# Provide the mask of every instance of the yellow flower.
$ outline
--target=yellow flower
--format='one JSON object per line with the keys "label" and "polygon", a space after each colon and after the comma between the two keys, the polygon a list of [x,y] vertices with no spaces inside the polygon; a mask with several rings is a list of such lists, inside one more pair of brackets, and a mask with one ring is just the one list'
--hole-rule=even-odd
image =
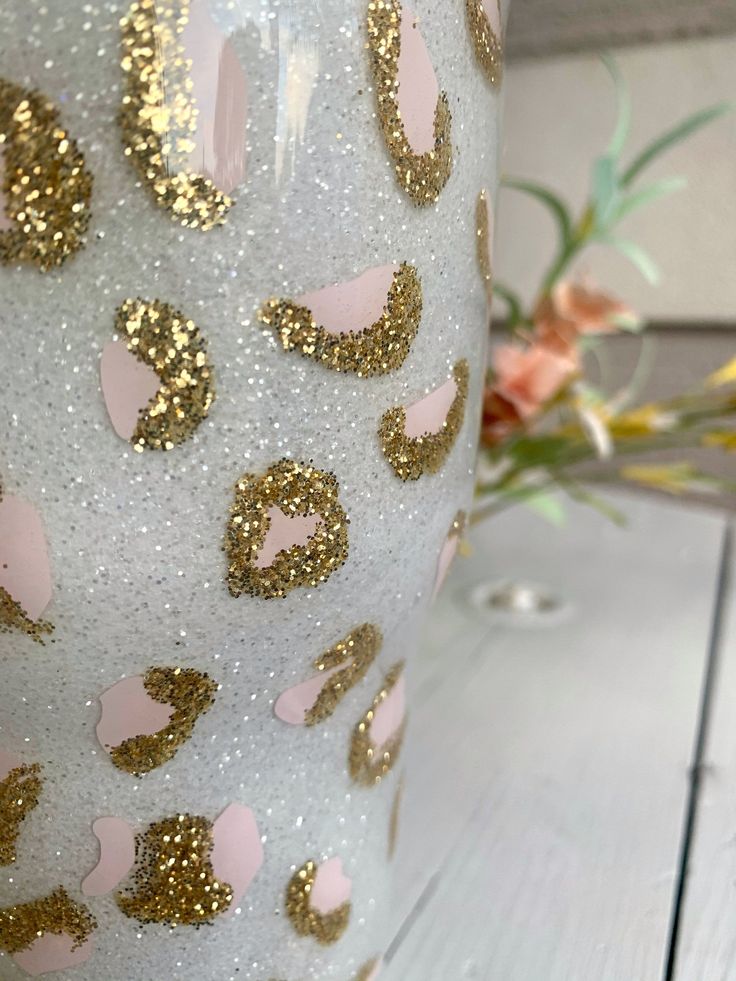
{"label": "yellow flower", "polygon": [[641,406],[631,411],[612,418],[609,422],[609,429],[614,437],[631,437],[649,435],[673,430],[678,422],[675,414],[663,411],[656,403]]}
{"label": "yellow flower", "polygon": [[736,356],[708,377],[705,383],[707,388],[714,388],[736,383]]}
{"label": "yellow flower", "polygon": [[677,495],[686,492],[692,485],[697,476],[697,474],[689,463],[672,463],[674,464],[650,465],[630,465],[622,468],[620,472],[622,478],[631,482]]}
{"label": "yellow flower", "polygon": [[707,433],[702,437],[703,446],[720,448],[729,451],[736,451],[736,429],[730,430],[720,430]]}

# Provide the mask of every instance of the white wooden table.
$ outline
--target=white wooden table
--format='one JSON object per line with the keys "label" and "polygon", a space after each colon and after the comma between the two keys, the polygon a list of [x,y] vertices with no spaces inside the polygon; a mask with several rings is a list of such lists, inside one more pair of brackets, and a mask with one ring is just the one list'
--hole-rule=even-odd
{"label": "white wooden table", "polygon": [[[396,864],[398,877],[397,930],[381,981],[729,981],[736,978],[736,602],[732,534],[723,518],[667,504],[628,498],[620,502],[630,518],[630,528],[621,531],[593,512],[575,508],[567,528],[557,530],[520,508],[474,532],[472,558],[458,561],[434,614],[415,673],[411,740],[405,756],[406,784]],[[573,609],[547,626],[516,626],[468,602],[473,586],[492,579],[531,579],[549,584]]]}

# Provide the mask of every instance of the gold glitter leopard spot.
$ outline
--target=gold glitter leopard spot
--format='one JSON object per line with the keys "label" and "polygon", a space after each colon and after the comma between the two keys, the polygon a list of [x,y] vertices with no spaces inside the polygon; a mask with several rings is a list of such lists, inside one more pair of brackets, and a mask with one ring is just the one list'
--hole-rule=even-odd
{"label": "gold glitter leopard spot", "polygon": [[126,678],[109,689],[101,696],[102,712],[97,728],[98,740],[109,753],[114,765],[125,772],[141,776],[171,760],[183,744],[190,739],[197,721],[214,703],[217,684],[206,674],[193,669],[173,667],[153,667],[145,675]]}
{"label": "gold glitter leopard spot", "polygon": [[43,784],[41,776],[41,768],[39,764],[23,764],[10,755],[0,751],[0,866],[12,865],[16,860],[16,849],[22,823],[38,805]]}
{"label": "gold glitter leopard spot", "polygon": [[311,859],[294,873],[287,887],[286,900],[287,915],[296,932],[301,936],[312,937],[323,946],[334,944],[342,937],[349,924],[351,909],[350,899],[352,884],[342,871],[342,861],[338,858],[333,858],[319,865]]}
{"label": "gold glitter leopard spot", "polygon": [[387,411],[382,417],[379,428],[379,438],[385,456],[400,479],[405,481],[418,479],[425,474],[434,474],[442,467],[450,453],[464,422],[469,380],[469,366],[466,360],[461,360],[454,365],[452,378],[428,395],[408,407],[401,406]]}
{"label": "gold glitter leopard spot", "polygon": [[181,225],[206,231],[222,223],[233,203],[228,193],[243,180],[245,167],[246,79],[231,43],[224,37],[211,18],[206,0],[174,0],[158,3],[154,0],[137,0],[121,20],[124,91],[120,119],[126,155],[152,193],[157,204]]}
{"label": "gold glitter leopard spot", "polygon": [[13,495],[4,496],[0,485],[0,632],[20,631],[43,645],[45,636],[53,632],[53,625],[41,617],[52,598],[52,579],[45,533],[38,511],[31,503]]}
{"label": "gold glitter leopard spot", "polygon": [[437,201],[452,172],[453,156],[451,133],[451,116],[447,95],[439,92],[437,81],[415,15],[399,0],[371,0],[368,5],[367,24],[368,47],[376,94],[377,111],[385,144],[394,163],[397,180],[417,206],[427,206]]}
{"label": "gold glitter leopard spot", "polygon": [[414,266],[403,263],[398,267],[390,265],[371,268],[354,280],[325,288],[293,299],[272,298],[263,305],[258,314],[260,321],[276,332],[285,351],[294,351],[335,371],[354,372],[360,377],[386,374],[399,368],[407,356],[420,324],[423,304],[421,282]]}
{"label": "gold glitter leopard spot", "polygon": [[20,969],[33,975],[75,967],[88,960],[92,952],[92,935],[97,926],[95,919],[85,906],[74,902],[62,886],[47,897],[24,904],[0,909],[0,949],[9,954]]}
{"label": "gold glitter leopard spot", "polygon": [[0,264],[23,262],[35,265],[43,272],[58,266],[82,248],[89,223],[92,177],[86,166],[84,157],[64,126],[53,103],[36,90],[27,90],[0,77]]}
{"label": "gold glitter leopard spot", "polygon": [[382,688],[376,695],[371,706],[354,730],[350,746],[348,764],[350,775],[355,782],[369,787],[377,785],[395,765],[403,743],[406,721],[406,710],[404,669],[402,662],[393,666],[386,676]]}
{"label": "gold glitter leopard spot", "polygon": [[357,628],[318,657],[314,663],[319,674],[308,681],[287,690],[277,699],[274,709],[276,716],[283,721],[293,725],[314,726],[329,718],[347,693],[363,679],[380,651],[382,644],[382,633],[377,627],[366,623]]}
{"label": "gold glitter leopard spot", "polygon": [[182,814],[156,822],[136,837],[136,858],[135,885],[126,893],[117,893],[116,902],[125,915],[142,923],[160,923],[172,926],[210,923],[229,908],[233,897],[233,887],[215,876],[212,861],[214,839],[212,823],[203,817]]}
{"label": "gold glitter leopard spot", "polygon": [[102,390],[111,420],[117,433],[131,442],[136,451],[141,452],[145,449],[170,450],[190,437],[207,416],[215,397],[214,378],[205,340],[195,323],[171,305],[157,300],[149,301],[138,298],[125,300],[116,313],[115,330],[125,340],[111,342],[104,349],[101,364]]}
{"label": "gold glitter leopard spot", "polygon": [[479,193],[476,206],[476,243],[478,263],[489,307],[491,303],[493,294],[493,270],[492,259],[493,237],[493,224],[490,199],[485,189]]}
{"label": "gold glitter leopard spot", "polygon": [[504,59],[502,37],[502,25],[500,0],[466,0],[466,9],[468,26],[477,60],[488,81],[495,87],[500,86],[503,78],[503,63]]}
{"label": "gold glitter leopard spot", "polygon": [[339,485],[335,476],[307,464],[284,459],[269,467],[263,476],[244,474],[237,483],[224,543],[228,560],[227,581],[230,593],[234,598],[246,594],[267,599],[284,596],[296,587],[320,586],[346,561],[348,554],[348,518],[339,501]]}

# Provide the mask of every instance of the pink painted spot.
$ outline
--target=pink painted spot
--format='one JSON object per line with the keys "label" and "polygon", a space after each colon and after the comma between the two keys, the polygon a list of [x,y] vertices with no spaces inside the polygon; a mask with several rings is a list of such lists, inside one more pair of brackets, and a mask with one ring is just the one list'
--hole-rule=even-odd
{"label": "pink painted spot", "polygon": [[228,806],[215,821],[213,827],[213,846],[211,854],[212,867],[216,878],[229,884],[233,890],[232,901],[225,913],[225,917],[232,915],[263,863],[264,854],[260,835],[254,815],[250,808],[241,804],[233,803]]}
{"label": "pink painted spot", "polygon": [[254,561],[254,566],[260,569],[270,567],[279,552],[303,545],[313,536],[323,520],[321,515],[299,515],[289,516],[276,507],[271,507],[268,511],[270,525],[264,541]]}
{"label": "pink painted spot", "polygon": [[342,861],[338,856],[319,865],[310,894],[309,902],[311,907],[321,915],[327,915],[340,907],[350,900],[352,889],[352,881],[344,875]]}
{"label": "pink painted spot", "polygon": [[10,753],[0,749],[0,783],[15,769],[22,765],[22,760]]}
{"label": "pink painted spot", "polygon": [[363,331],[376,323],[382,316],[397,267],[392,264],[369,269],[355,279],[300,296],[295,302],[309,310],[317,324],[332,334]]}
{"label": "pink painted spot", "polygon": [[39,514],[34,506],[20,498],[7,495],[0,502],[0,586],[20,605],[26,616],[33,620],[37,620],[49,604],[52,596],[51,574],[44,531]]}
{"label": "pink painted spot", "polygon": [[373,719],[370,726],[370,738],[375,748],[380,751],[398,732],[404,721],[406,710],[405,678],[402,674],[386,697],[375,710]]}
{"label": "pink painted spot", "polygon": [[102,711],[96,730],[98,740],[105,750],[109,750],[120,745],[128,739],[142,735],[152,735],[158,732],[168,724],[174,712],[173,706],[167,705],[152,699],[145,688],[142,676],[133,676],[117,683],[103,693],[100,697]]}
{"label": "pink painted spot", "polygon": [[432,599],[435,599],[439,593],[445,581],[458,550],[460,535],[454,532],[448,536],[443,545],[438,558],[434,585]]}
{"label": "pink painted spot", "polygon": [[133,437],[139,418],[140,412],[146,408],[161,386],[161,380],[152,367],[141,361],[129,351],[126,344],[120,341],[108,342],[104,349],[101,360],[101,385],[107,409],[115,432],[123,439],[129,440]]}
{"label": "pink painted spot", "polygon": [[499,40],[502,38],[502,26],[499,0],[483,0],[483,8],[492,30]]}
{"label": "pink painted spot", "polygon": [[292,725],[304,725],[307,712],[314,706],[320,693],[329,677],[344,669],[345,665],[338,665],[321,673],[305,682],[284,691],[277,700],[274,707],[274,712],[280,720]]}
{"label": "pink painted spot", "polygon": [[406,137],[414,152],[421,155],[435,149],[434,121],[439,94],[439,87],[426,45],[420,31],[417,17],[408,7],[404,5],[401,21],[401,43],[397,69],[398,91],[397,99]]}
{"label": "pink painted spot", "polygon": [[93,943],[91,939],[86,941],[75,949],[75,940],[67,934],[53,934],[46,932],[32,943],[30,947],[11,956],[14,962],[29,975],[36,977],[47,973],[61,971],[81,965],[89,959],[93,952]]}
{"label": "pink painted spot", "polygon": [[102,896],[113,890],[129,873],[135,862],[135,834],[132,828],[122,819],[115,817],[104,817],[96,820],[93,825],[93,831],[99,842],[100,848],[100,856],[97,866],[82,882],[82,894],[89,896]]}
{"label": "pink painted spot", "polygon": [[6,210],[7,204],[6,198],[3,189],[4,175],[5,171],[4,160],[4,146],[0,144],[0,232],[6,231],[12,229],[14,224],[8,215]]}
{"label": "pink painted spot", "polygon": [[457,394],[457,385],[454,379],[450,379],[441,386],[420,400],[407,407],[406,412],[405,432],[407,437],[414,438],[441,432],[449,411]]}
{"label": "pink painted spot", "polygon": [[192,171],[210,178],[221,192],[228,193],[244,181],[245,173],[247,108],[247,81],[241,64],[230,40],[224,35],[211,16],[208,0],[195,0],[190,5],[187,23],[181,37],[185,55],[191,62],[190,75],[193,96],[197,111],[197,127],[194,136],[195,146],[189,156],[189,165]]}

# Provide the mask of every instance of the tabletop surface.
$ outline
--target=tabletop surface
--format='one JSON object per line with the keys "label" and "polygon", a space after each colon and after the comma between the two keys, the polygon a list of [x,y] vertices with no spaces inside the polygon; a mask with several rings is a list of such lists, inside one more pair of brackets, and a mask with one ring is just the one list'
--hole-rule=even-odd
{"label": "tabletop surface", "polygon": [[[520,507],[477,529],[471,537],[472,554],[457,563],[431,618],[421,653],[414,665],[411,734],[404,760],[405,788],[396,859],[396,931],[381,978],[389,981],[731,981],[736,978],[736,619],[736,570],[731,527],[718,516],[648,500],[622,499],[629,527],[620,529],[595,512],[575,507],[565,528],[548,527],[540,517]],[[485,597],[502,583],[527,580],[544,585],[558,604],[550,613],[527,617],[495,611]]]}

